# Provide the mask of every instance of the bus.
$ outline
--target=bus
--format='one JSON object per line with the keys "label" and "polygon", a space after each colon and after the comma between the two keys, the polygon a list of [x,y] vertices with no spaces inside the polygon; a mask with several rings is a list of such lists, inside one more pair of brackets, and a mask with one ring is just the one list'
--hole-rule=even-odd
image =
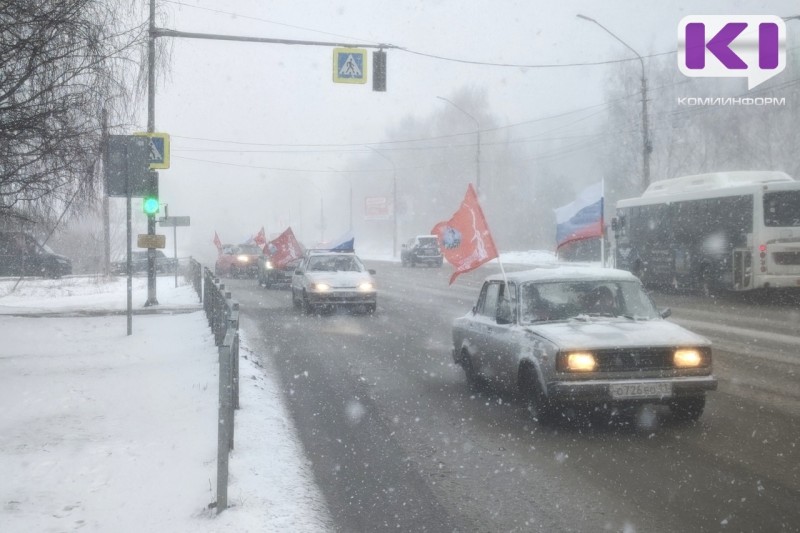
{"label": "bus", "polygon": [[646,286],[688,288],[708,294],[716,290],[744,291],[765,288],[800,288],[800,183],[783,172],[769,171],[732,171],[679,177],[655,182],[648,187],[641,197],[621,200],[616,203],[616,215],[612,221],[616,267],[635,273]]}

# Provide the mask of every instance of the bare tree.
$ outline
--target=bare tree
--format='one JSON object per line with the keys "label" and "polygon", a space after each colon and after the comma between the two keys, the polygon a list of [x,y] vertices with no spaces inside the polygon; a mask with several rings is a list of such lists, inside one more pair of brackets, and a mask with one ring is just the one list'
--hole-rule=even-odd
{"label": "bare tree", "polygon": [[120,116],[129,100],[130,72],[136,73],[134,54],[146,35],[146,25],[125,28],[124,17],[127,13],[116,0],[0,0],[0,161],[0,216],[12,209],[46,215],[56,207],[61,212],[77,195],[83,204],[95,197],[97,189],[95,165],[99,158],[100,122],[101,110],[106,108]]}

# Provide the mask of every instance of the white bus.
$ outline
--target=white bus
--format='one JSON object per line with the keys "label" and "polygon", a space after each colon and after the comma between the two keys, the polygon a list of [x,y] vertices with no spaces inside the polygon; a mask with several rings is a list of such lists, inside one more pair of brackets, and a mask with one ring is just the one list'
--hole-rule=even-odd
{"label": "white bus", "polygon": [[735,171],[680,177],[659,181],[650,185],[641,197],[617,201],[617,214],[613,222],[616,267],[632,271],[646,286],[665,286],[694,288],[706,293],[715,289],[743,291],[761,288],[800,288],[800,183],[782,172],[766,171]]}

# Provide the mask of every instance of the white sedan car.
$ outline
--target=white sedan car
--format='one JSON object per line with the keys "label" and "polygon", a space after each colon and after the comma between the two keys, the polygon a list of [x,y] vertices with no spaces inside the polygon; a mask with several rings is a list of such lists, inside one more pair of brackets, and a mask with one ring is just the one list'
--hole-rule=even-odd
{"label": "white sedan car", "polygon": [[717,380],[712,374],[712,352],[709,340],[663,319],[669,316],[669,310],[659,313],[635,276],[625,271],[599,268],[551,267],[507,274],[507,283],[498,275],[487,278],[473,310],[453,322],[453,360],[463,367],[472,388],[488,382],[521,394],[536,419],[546,421],[565,413],[568,407],[591,406],[627,406],[645,403],[667,404],[678,419],[695,420],[703,413],[707,392],[717,388]]}
{"label": "white sedan car", "polygon": [[291,283],[293,305],[307,314],[315,309],[345,306],[362,309],[371,314],[376,310],[377,300],[377,290],[374,275],[376,271],[366,268],[358,257],[352,252],[318,251],[309,251],[294,273]]}

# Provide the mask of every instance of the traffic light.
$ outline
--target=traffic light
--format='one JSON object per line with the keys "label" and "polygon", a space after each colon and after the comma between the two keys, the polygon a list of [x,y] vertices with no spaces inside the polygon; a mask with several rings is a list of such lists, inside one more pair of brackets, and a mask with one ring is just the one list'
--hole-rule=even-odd
{"label": "traffic light", "polygon": [[149,216],[155,216],[159,211],[159,199],[155,196],[147,196],[143,198],[142,208],[144,213]]}
{"label": "traffic light", "polygon": [[373,52],[373,91],[382,92],[386,92],[386,77],[387,73],[386,70],[387,62],[386,53],[381,48],[380,50]]}

